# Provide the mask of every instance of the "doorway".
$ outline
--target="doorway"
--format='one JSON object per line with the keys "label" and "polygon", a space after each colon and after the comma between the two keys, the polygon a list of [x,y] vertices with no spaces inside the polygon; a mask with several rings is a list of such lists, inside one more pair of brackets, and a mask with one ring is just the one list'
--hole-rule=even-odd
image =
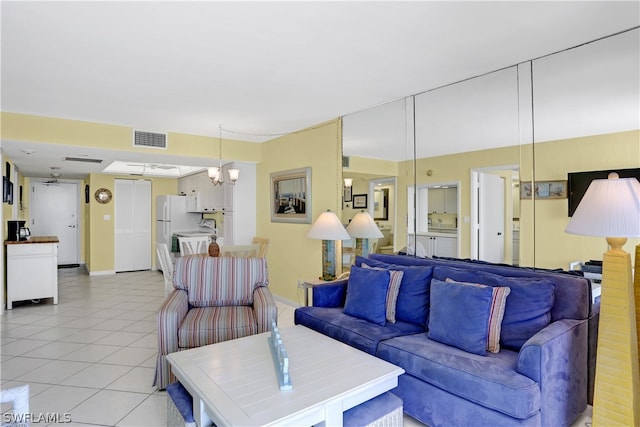
{"label": "doorway", "polygon": [[513,183],[519,181],[519,168],[517,164],[484,168],[472,169],[471,174],[471,258],[492,262],[517,264],[519,249],[517,234],[513,231],[518,229],[518,218],[519,195]]}
{"label": "doorway", "polygon": [[80,196],[78,182],[46,181],[32,181],[30,203],[31,207],[29,225],[32,235],[47,236],[57,236],[59,241],[58,248],[58,266],[79,266],[80,253],[79,212],[78,201]]}

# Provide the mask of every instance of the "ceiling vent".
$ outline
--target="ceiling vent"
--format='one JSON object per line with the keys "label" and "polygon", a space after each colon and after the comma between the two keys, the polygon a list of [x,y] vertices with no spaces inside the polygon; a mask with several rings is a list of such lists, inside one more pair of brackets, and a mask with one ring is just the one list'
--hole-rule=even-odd
{"label": "ceiling vent", "polygon": [[350,158],[349,156],[342,156],[342,167],[345,168],[349,168]]}
{"label": "ceiling vent", "polygon": [[81,162],[88,163],[102,163],[103,159],[95,159],[83,157],[65,157],[65,161]]}
{"label": "ceiling vent", "polygon": [[156,148],[167,149],[167,134],[165,133],[152,132],[137,130],[134,129],[133,140],[133,145],[136,147],[141,147]]}

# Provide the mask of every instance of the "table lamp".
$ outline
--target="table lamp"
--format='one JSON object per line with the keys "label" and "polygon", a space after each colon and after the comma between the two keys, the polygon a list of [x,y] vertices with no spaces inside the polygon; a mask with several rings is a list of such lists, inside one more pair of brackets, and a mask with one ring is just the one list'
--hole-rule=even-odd
{"label": "table lamp", "polygon": [[382,238],[383,235],[369,213],[363,210],[355,215],[349,224],[346,229],[350,236],[356,239],[356,244],[355,253],[366,258],[369,254],[368,238]]}
{"label": "table lamp", "polygon": [[628,237],[640,237],[640,182],[634,178],[621,179],[613,172],[608,179],[593,180],[564,231],[574,234],[605,237],[610,248],[603,256],[603,270],[593,409],[593,425],[640,425],[640,381],[635,304],[630,255],[622,249]]}
{"label": "table lamp", "polygon": [[336,214],[328,210],[320,215],[313,224],[305,236],[314,239],[322,239],[322,274],[321,279],[329,281],[336,279],[336,263],[335,240],[346,240],[351,238],[338,218]]}

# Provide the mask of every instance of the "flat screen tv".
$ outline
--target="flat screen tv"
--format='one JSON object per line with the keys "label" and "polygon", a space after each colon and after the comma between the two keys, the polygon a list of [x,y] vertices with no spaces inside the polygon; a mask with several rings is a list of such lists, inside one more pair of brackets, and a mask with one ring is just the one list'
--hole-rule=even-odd
{"label": "flat screen tv", "polygon": [[568,173],[568,180],[567,184],[568,196],[568,216],[571,217],[584,195],[591,181],[595,179],[606,179],[611,172],[616,172],[622,178],[636,178],[640,182],[640,168],[634,168],[630,169],[614,169],[598,171],[576,172]]}

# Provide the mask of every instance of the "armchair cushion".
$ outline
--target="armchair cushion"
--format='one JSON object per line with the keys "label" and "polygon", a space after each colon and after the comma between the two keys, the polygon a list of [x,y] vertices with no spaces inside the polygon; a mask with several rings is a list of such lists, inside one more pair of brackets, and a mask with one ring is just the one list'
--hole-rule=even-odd
{"label": "armchair cushion", "polygon": [[258,333],[256,319],[252,307],[246,306],[228,306],[224,307],[202,307],[194,308],[188,311],[181,324],[178,333],[179,348],[192,348],[243,337]]}
{"label": "armchair cushion", "polygon": [[253,292],[256,287],[268,285],[268,276],[266,259],[260,258],[211,257],[207,255],[193,255],[178,258],[174,275],[174,286],[180,289],[187,289],[189,296],[189,304],[195,307],[247,305],[253,305]]}

